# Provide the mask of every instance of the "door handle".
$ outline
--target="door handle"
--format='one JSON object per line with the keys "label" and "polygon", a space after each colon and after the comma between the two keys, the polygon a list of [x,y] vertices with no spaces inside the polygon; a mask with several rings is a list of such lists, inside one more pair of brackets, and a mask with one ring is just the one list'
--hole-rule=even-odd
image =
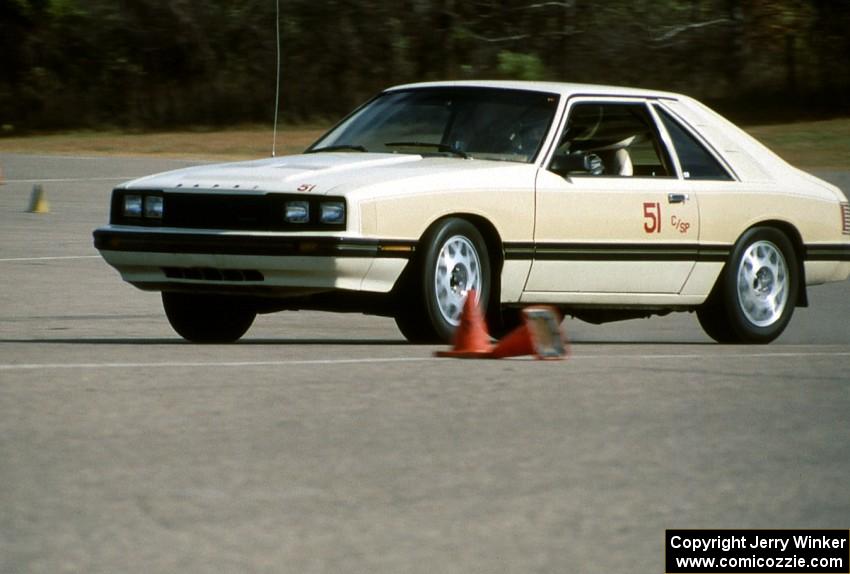
{"label": "door handle", "polygon": [[678,193],[668,193],[668,203],[673,204],[678,203],[682,203],[686,202],[689,198],[688,194]]}

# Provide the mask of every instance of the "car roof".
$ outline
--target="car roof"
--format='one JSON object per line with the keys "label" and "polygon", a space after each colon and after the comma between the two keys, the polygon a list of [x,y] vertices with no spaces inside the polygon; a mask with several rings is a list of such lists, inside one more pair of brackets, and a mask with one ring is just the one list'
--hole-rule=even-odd
{"label": "car roof", "polygon": [[578,95],[622,96],[657,98],[670,98],[681,99],[682,95],[669,92],[617,86],[574,83],[526,81],[478,80],[465,80],[463,81],[443,81],[406,84],[392,87],[385,91],[390,91],[425,88],[454,87],[472,87],[523,90],[554,93],[567,97]]}

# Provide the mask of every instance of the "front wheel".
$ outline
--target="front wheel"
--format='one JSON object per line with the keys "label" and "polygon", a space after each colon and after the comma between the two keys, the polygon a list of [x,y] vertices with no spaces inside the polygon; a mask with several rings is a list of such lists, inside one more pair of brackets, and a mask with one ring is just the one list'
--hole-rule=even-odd
{"label": "front wheel", "polygon": [[162,300],[166,315],[173,329],[186,340],[198,343],[229,343],[234,342],[243,336],[251,326],[256,316],[256,309],[240,298],[216,295],[162,292]]}
{"label": "front wheel", "polygon": [[736,244],[720,278],[713,297],[698,313],[698,317],[707,334],[719,342],[740,343],[767,343],[778,337],[789,323],[796,303],[800,280],[796,255],[792,245],[783,233],[773,228],[757,227],[746,231]]}
{"label": "front wheel", "polygon": [[406,300],[396,315],[396,322],[405,337],[414,342],[451,342],[459,323],[465,300],[471,291],[475,292],[479,306],[486,310],[490,294],[490,263],[486,243],[477,228],[468,221],[457,218],[449,218],[441,222],[423,238],[424,252],[419,260],[412,262],[415,266],[411,273],[407,287],[404,291]]}

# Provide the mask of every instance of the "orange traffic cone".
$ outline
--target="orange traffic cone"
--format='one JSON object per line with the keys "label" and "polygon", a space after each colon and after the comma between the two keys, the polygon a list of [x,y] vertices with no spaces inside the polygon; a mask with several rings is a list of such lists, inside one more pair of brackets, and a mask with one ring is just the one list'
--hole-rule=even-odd
{"label": "orange traffic cone", "polygon": [[540,306],[523,309],[524,324],[510,333],[497,343],[491,354],[492,358],[503,358],[528,355],[534,355],[536,359],[555,360],[565,359],[568,354],[568,347],[560,327],[561,317],[555,308]]}
{"label": "orange traffic cone", "polygon": [[439,351],[434,354],[439,357],[470,358],[488,358],[491,351],[490,336],[487,330],[485,322],[476,300],[475,290],[470,290],[467,294],[459,325],[455,333],[453,349],[448,351]]}

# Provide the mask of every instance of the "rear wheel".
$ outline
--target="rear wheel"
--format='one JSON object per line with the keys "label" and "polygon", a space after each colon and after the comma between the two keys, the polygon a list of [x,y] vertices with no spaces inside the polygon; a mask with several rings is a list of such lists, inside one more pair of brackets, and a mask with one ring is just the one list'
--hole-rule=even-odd
{"label": "rear wheel", "polygon": [[419,259],[412,262],[414,266],[408,278],[403,301],[396,315],[396,322],[405,337],[412,342],[450,342],[459,323],[465,300],[469,292],[474,290],[480,307],[486,310],[490,292],[490,264],[486,243],[477,228],[468,221],[457,218],[450,218],[442,221],[425,235],[422,242],[424,250]]}
{"label": "rear wheel", "polygon": [[199,343],[227,343],[234,342],[243,336],[251,326],[256,316],[256,309],[242,298],[215,295],[162,292],[162,300],[166,315],[173,329],[181,336],[189,341]]}
{"label": "rear wheel", "polygon": [[778,337],[786,327],[791,318],[796,303],[800,280],[796,255],[789,239],[775,228],[757,227],[747,231],[736,244],[709,302],[698,311],[698,318],[706,333],[719,342],[738,343],[767,343]]}

